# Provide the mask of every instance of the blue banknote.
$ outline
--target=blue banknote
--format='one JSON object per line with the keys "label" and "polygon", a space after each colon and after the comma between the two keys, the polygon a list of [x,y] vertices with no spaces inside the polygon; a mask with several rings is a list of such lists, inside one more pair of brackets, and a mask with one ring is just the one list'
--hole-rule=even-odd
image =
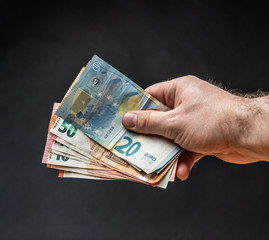
{"label": "blue banknote", "polygon": [[90,61],[79,78],[74,84],[55,114],[78,128],[84,133],[97,142],[114,153],[147,173],[150,173],[162,168],[173,159],[182,150],[179,146],[169,140],[160,137],[143,135],[129,132],[123,126],[121,122],[122,116],[127,112],[133,110],[149,110],[166,111],[167,107],[151,96],[136,84],[117,70],[95,55]]}

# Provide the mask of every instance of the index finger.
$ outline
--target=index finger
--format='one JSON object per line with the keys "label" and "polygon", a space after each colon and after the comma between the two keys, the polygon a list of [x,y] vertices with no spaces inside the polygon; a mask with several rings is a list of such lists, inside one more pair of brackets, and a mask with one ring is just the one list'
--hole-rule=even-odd
{"label": "index finger", "polygon": [[147,92],[162,103],[170,108],[174,108],[175,96],[176,88],[174,79],[169,81],[166,81],[155,84],[145,89],[146,93]]}

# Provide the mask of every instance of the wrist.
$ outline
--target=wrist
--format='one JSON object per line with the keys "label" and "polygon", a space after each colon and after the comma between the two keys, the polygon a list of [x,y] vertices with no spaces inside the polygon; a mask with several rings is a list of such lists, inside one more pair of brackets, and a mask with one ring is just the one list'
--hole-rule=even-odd
{"label": "wrist", "polygon": [[237,135],[236,140],[238,141],[235,145],[237,148],[237,152],[248,161],[250,162],[265,161],[269,161],[269,97],[249,98],[244,98],[238,97],[237,102],[237,113],[235,125],[237,129],[236,131]]}

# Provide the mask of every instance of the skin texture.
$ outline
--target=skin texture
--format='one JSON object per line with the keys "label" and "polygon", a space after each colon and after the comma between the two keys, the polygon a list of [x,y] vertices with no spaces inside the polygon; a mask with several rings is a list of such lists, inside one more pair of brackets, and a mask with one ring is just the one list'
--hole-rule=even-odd
{"label": "skin texture", "polygon": [[166,112],[154,111],[134,111],[126,113],[123,117],[122,122],[125,127],[130,130],[139,133],[160,135],[170,139],[185,149],[180,156],[177,171],[177,176],[182,180],[187,179],[191,169],[195,163],[205,155],[213,155],[227,162],[239,164],[245,164],[260,161],[269,161],[269,98],[266,96],[255,98],[249,98],[237,96],[214,85],[193,76],[186,76],[152,85],[145,90],[172,110]]}

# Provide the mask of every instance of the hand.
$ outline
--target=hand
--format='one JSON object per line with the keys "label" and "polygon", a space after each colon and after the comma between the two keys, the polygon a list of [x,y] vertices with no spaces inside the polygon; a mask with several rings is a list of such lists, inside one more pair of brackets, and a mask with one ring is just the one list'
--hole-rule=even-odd
{"label": "hand", "polygon": [[268,97],[255,98],[253,99],[240,97],[232,94],[214,85],[193,76],[186,76],[169,81],[158,83],[146,89],[147,92],[173,110],[165,112],[155,111],[134,111],[126,113],[122,120],[123,125],[128,129],[140,133],[160,135],[170,139],[185,149],[180,156],[177,171],[177,175],[181,180],[185,180],[194,164],[205,155],[214,155],[227,162],[242,164],[255,162],[262,160],[269,160],[269,113],[269,102]]}

